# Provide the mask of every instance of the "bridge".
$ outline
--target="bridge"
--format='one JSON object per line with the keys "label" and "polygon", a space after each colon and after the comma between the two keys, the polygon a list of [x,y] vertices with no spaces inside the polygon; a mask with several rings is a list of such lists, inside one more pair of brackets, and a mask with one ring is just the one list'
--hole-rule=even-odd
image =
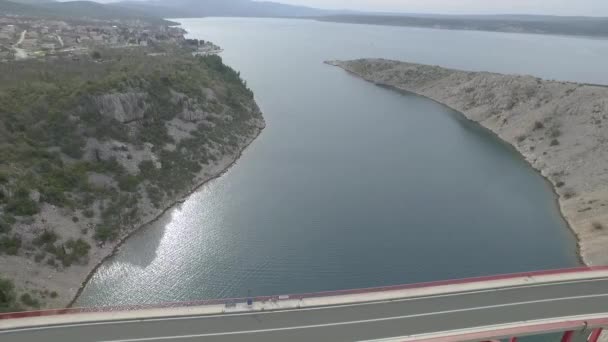
{"label": "bridge", "polygon": [[608,327],[608,267],[592,267],[505,275],[397,286],[307,294],[220,300],[150,306],[52,310],[32,312],[0,314],[0,342],[44,341],[49,342],[82,341],[117,342],[177,341],[354,341],[398,342],[415,341],[434,342],[507,340],[514,342],[520,337],[548,333],[562,333],[561,342],[569,342],[575,337],[584,336],[590,342],[596,342],[604,327]]}

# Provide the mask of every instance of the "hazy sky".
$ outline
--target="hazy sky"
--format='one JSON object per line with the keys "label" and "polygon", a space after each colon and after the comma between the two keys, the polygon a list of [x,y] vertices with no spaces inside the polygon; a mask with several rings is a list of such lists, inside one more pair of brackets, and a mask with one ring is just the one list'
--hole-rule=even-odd
{"label": "hazy sky", "polygon": [[278,2],[326,8],[343,8],[378,11],[392,11],[426,13],[522,13],[569,15],[581,15],[608,16],[608,0],[279,0]]}
{"label": "hazy sky", "polygon": [[[604,16],[608,16],[608,0],[268,0],[278,2],[322,8],[355,9],[353,10],[425,13],[491,14],[495,13],[538,14],[569,15]],[[101,2],[112,2],[118,0],[97,0]]]}

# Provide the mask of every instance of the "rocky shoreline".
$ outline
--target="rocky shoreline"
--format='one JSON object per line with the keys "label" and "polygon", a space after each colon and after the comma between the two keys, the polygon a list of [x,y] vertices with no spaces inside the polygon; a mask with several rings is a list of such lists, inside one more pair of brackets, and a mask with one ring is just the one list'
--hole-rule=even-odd
{"label": "rocky shoreline", "polygon": [[156,216],[130,231],[118,240],[111,244],[111,252],[98,261],[96,265],[86,274],[86,278],[81,283],[77,291],[73,296],[67,307],[73,307],[84,289],[96,272],[104,263],[112,258],[119,251],[121,246],[125,243],[135,234],[145,229],[165,216],[166,214],[185,202],[189,196],[193,194],[207,184],[207,183],[220,177],[230,170],[230,168],[236,164],[244,152],[255,140],[262,132],[265,127],[265,122],[261,120],[257,131],[251,137],[247,137],[245,141],[239,146],[238,150],[235,154],[227,156],[216,164],[212,172],[203,172],[197,176],[194,186],[189,190],[177,197],[177,199],[158,210]]}
{"label": "rocky shoreline", "polygon": [[[45,302],[47,307],[71,307],[75,303],[82,291],[97,269],[106,261],[111,258],[132,235],[147,227],[161,218],[178,205],[184,202],[186,198],[212,180],[222,176],[226,172],[236,163],[244,151],[261,133],[265,127],[265,123],[262,118],[257,124],[258,129],[249,136],[245,137],[235,153],[227,155],[218,160],[196,176],[193,182],[193,186],[188,190],[176,195],[172,200],[167,200],[158,209],[151,205],[145,205],[142,209],[147,213],[140,218],[141,224],[126,230],[122,236],[116,240],[102,245],[92,245],[87,263],[83,265],[76,265],[60,270],[36,263],[29,259],[18,256],[5,256],[0,259],[0,267],[3,271],[3,276],[9,276],[19,288],[39,288],[37,283],[33,282],[34,279],[44,279],[44,287],[57,293],[55,298],[46,298]],[[43,214],[39,216],[39,220],[50,219]]]}
{"label": "rocky shoreline", "polygon": [[[102,63],[91,57],[81,61],[25,61],[29,68],[18,68],[2,75],[6,81],[21,78],[39,80],[35,70],[44,69],[50,77],[39,82],[47,86],[31,90],[20,83],[3,82],[0,99],[4,104],[0,126],[4,162],[0,167],[0,295],[0,311],[20,311],[71,306],[99,265],[112,256],[129,237],[156,220],[209,180],[219,177],[238,160],[242,152],[263,130],[265,122],[250,90],[234,70],[226,66],[218,56],[192,56],[191,50],[175,46],[173,50],[159,55],[149,49],[104,51]],[[28,102],[30,97],[55,100],[33,108]],[[151,65],[146,69],[137,69],[141,65]],[[14,127],[27,130],[25,135]],[[91,75],[98,76],[93,80],[86,80]]]}
{"label": "rocky shoreline", "polygon": [[578,239],[579,256],[584,263],[591,266],[608,264],[608,198],[608,131],[602,127],[608,123],[608,87],[603,86],[544,80],[531,76],[461,71],[426,65],[379,59],[363,59],[350,61],[328,61],[327,64],[339,67],[359,77],[376,84],[426,97],[459,111],[467,118],[494,132],[499,138],[510,144],[553,185],[562,215]]}

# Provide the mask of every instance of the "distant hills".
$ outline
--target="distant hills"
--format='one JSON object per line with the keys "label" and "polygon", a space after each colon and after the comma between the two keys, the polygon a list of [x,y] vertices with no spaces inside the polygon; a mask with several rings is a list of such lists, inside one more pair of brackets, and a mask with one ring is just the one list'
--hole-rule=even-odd
{"label": "distant hills", "polygon": [[146,1],[127,1],[105,4],[92,1],[74,1],[60,2],[52,0],[0,0],[0,15],[40,16],[79,19],[91,18],[96,19],[139,19],[147,21],[158,22],[163,18],[194,17],[223,16],[250,17],[316,17],[325,15],[349,13],[345,11],[327,11],[308,7],[287,5],[273,2],[262,2],[247,0],[180,0],[160,1],[156,0]]}
{"label": "distant hills", "polygon": [[288,5],[274,2],[243,0],[171,0],[161,1],[157,0],[141,1],[135,1],[129,0],[105,4],[92,1],[70,1],[62,2],[51,0],[0,0],[0,14],[7,15],[62,17],[78,19],[85,18],[108,19],[140,19],[150,21],[159,20],[163,18],[224,16],[247,17],[316,17],[327,15],[353,13],[346,11],[329,11],[309,7]]}
{"label": "distant hills", "polygon": [[329,11],[309,7],[289,5],[275,2],[243,0],[167,0],[163,1],[155,0],[150,0],[146,1],[124,1],[115,3],[114,6],[132,9],[142,11],[149,15],[174,18],[181,17],[235,16],[236,17],[314,17],[335,14],[344,14],[350,12],[344,11]]}
{"label": "distant hills", "polygon": [[50,0],[0,0],[0,15],[15,15],[19,16],[82,20],[91,19],[116,20],[140,20],[154,24],[169,23],[170,22],[155,16],[150,16],[140,11],[133,9],[120,8],[112,5],[106,5],[91,1],[80,1],[58,2]]}
{"label": "distant hills", "polygon": [[324,16],[317,19],[322,21],[363,24],[419,27],[426,28],[485,31],[529,33],[584,36],[608,37],[608,18],[584,17],[570,17],[535,15],[397,15],[393,14],[377,15],[361,14],[363,15],[336,15]]}
{"label": "distant hills", "polygon": [[141,11],[147,15],[169,18],[190,17],[224,16],[247,17],[285,17],[308,18],[331,22],[420,27],[427,28],[532,33],[608,37],[608,18],[547,16],[539,15],[465,15],[405,14],[385,13],[377,14],[348,11],[332,11],[300,6],[296,6],[266,1],[238,0],[155,0],[139,1],[127,0],[113,4],[113,6]]}
{"label": "distant hills", "polygon": [[55,0],[10,0],[11,2],[25,4],[35,5],[42,4],[46,4],[55,2]]}
{"label": "distant hills", "polygon": [[59,2],[52,0],[0,0],[0,14],[54,17],[112,19],[138,19],[154,23],[168,23],[159,18],[220,17],[224,16],[241,17],[278,17],[307,18],[330,22],[417,27],[443,29],[469,30],[530,33],[583,36],[608,37],[608,18],[543,16],[544,15],[447,15],[425,14],[401,14],[387,13],[375,14],[350,11],[334,11],[267,1],[237,0],[154,0],[140,1],[128,0],[107,4],[103,4],[91,1],[77,1]]}

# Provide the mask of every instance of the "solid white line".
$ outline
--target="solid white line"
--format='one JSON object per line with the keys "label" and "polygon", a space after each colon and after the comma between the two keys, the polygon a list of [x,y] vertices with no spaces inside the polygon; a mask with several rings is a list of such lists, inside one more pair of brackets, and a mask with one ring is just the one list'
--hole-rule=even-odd
{"label": "solid white line", "polygon": [[478,307],[474,308],[459,309],[420,314],[408,315],[391,317],[363,320],[312,325],[266,329],[239,331],[215,333],[187,335],[181,335],[158,337],[142,338],[115,340],[106,340],[100,342],[137,342],[152,341],[173,340],[193,338],[237,335],[284,331],[318,328],[369,323],[396,320],[412,318],[425,317],[437,315],[457,313],[497,308],[541,303],[561,301],[577,299],[584,299],[604,297],[608,297],[608,294],[601,294],[597,295],[577,296],[555,299],[550,299],[512,303]]}
{"label": "solid white line", "polygon": [[[551,287],[583,283],[603,282],[608,280],[608,278],[598,278],[596,279],[576,280],[554,283],[522,285],[500,288],[449,293],[437,295],[426,295],[397,299],[390,299],[348,304],[331,305],[292,309],[278,309],[270,311],[260,311],[206,315],[199,315],[193,314],[181,317],[138,318],[129,318],[113,321],[84,322],[80,323],[64,324],[59,323],[51,325],[27,328],[19,328],[0,330],[0,335],[12,332],[21,332],[54,329],[60,329],[87,326],[106,325],[112,325],[155,322],[186,320],[194,320],[223,317],[227,318],[240,316],[255,315],[282,314],[292,312],[301,312],[319,310],[329,310],[339,308],[385,304],[441,298],[463,296],[477,294],[509,291],[540,287]],[[105,314],[103,312],[98,314]]]}
{"label": "solid white line", "polygon": [[[473,334],[477,333],[516,328],[540,325],[543,324],[550,324],[559,323],[567,321],[588,320],[605,318],[608,317],[608,312],[604,313],[588,315],[565,316],[557,318],[533,320],[520,322],[496,324],[495,325],[461,329],[437,332],[386,338],[356,341],[359,342],[402,342],[412,340],[428,339],[432,338],[451,337],[466,334]],[[494,336],[490,338],[499,338],[503,336]],[[523,337],[527,335],[518,335],[518,337]]]}

